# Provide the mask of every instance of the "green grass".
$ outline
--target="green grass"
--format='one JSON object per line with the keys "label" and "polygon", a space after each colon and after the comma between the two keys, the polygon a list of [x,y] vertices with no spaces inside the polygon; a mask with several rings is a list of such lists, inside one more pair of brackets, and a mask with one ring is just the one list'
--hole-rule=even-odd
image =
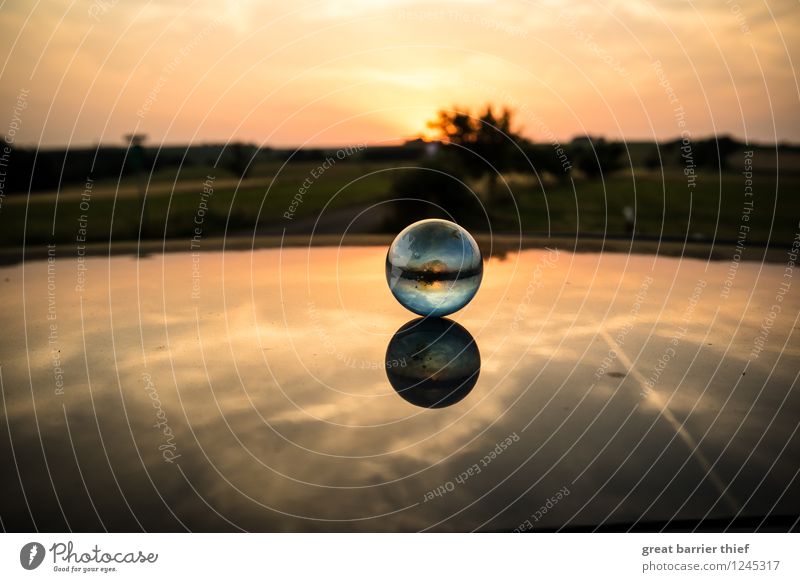
{"label": "green grass", "polygon": [[[771,241],[775,244],[789,244],[797,231],[800,218],[800,174],[782,174],[779,183],[774,173],[766,172],[754,176],[753,211],[748,222],[742,222],[744,191],[743,177],[731,171],[720,179],[715,172],[700,173],[695,189],[689,190],[683,173],[670,169],[664,174],[637,170],[634,178],[621,172],[603,181],[575,180],[575,192],[568,182],[541,187],[524,182],[512,188],[523,220],[523,233],[625,233],[624,206],[637,208],[637,233],[644,235],[736,241],[741,223],[751,227],[747,237],[748,243]],[[75,243],[80,215],[86,213],[88,241],[135,240],[139,234],[139,209],[136,182],[128,180],[119,187],[113,183],[95,183],[88,211],[79,209],[82,187],[71,187],[58,194],[44,193],[28,196],[7,196],[0,207],[0,244],[7,248],[21,246],[27,221],[26,244]],[[280,166],[276,163],[260,165],[236,192],[237,180],[220,170],[215,172],[214,193],[202,225],[204,237],[223,236],[228,221],[228,234],[253,233],[253,229],[288,224],[282,217],[304,181],[319,164],[310,162],[294,162],[284,168],[267,195],[267,187]],[[314,180],[297,209],[293,220],[314,216],[340,190],[327,209],[356,206],[388,198],[395,172],[378,170],[392,168],[390,163],[339,162]],[[204,168],[188,168],[178,176],[178,188],[171,194],[175,170],[167,170],[154,177],[148,192],[146,238],[190,238],[201,197],[203,178],[212,170]],[[516,232],[518,228],[513,207],[507,204],[490,208],[495,232]],[[255,220],[263,203],[257,226]]]}
{"label": "green grass", "polygon": [[[213,195],[207,199],[208,210],[202,221],[203,237],[222,236],[228,221],[228,233],[253,232],[260,209],[259,226],[279,224],[306,177],[314,180],[295,211],[294,220],[316,215],[330,199],[329,210],[362,204],[389,196],[391,173],[383,172],[364,177],[369,172],[385,167],[365,164],[338,164],[325,171],[319,178],[313,179],[310,172],[319,166],[315,163],[297,163],[286,166],[267,193],[271,178],[250,178],[237,190],[237,181],[221,172],[216,172]],[[76,241],[79,217],[84,213],[87,218],[87,241],[136,240],[139,234],[139,202],[135,182],[127,182],[115,193],[113,184],[95,183],[87,211],[80,209],[82,188],[72,188],[57,196],[53,193],[32,194],[27,204],[28,196],[14,196],[5,198],[0,213],[0,243],[6,247],[21,246],[26,225],[25,239],[27,244]],[[161,177],[151,183],[147,196],[145,229],[147,238],[166,238],[189,237],[193,234],[205,177],[211,169],[201,172],[192,172],[192,177],[181,177],[178,190],[171,194],[172,182]]]}
{"label": "green grass", "polygon": [[[689,189],[683,173],[669,172],[663,176],[657,172],[636,171],[635,178],[628,175],[615,175],[603,181],[576,181],[574,191],[569,183],[541,187],[514,188],[525,232],[546,232],[563,233],[585,232],[620,234],[625,232],[624,206],[636,208],[636,233],[645,235],[696,238],[702,239],[737,240],[740,225],[750,226],[747,241],[786,243],[791,241],[797,231],[800,218],[800,175],[783,175],[778,183],[774,174],[759,174],[754,177],[753,209],[746,221],[742,218],[745,200],[743,176],[734,174],[724,174],[721,179],[715,174],[698,176],[696,187]],[[497,229],[516,230],[517,220],[513,207],[506,205],[501,209],[495,209],[495,218]]]}

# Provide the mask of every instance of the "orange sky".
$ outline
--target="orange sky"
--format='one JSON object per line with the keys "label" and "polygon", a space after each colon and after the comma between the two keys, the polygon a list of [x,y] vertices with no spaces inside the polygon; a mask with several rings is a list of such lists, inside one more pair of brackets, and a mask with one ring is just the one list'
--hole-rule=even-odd
{"label": "orange sky", "polygon": [[[149,143],[187,143],[241,140],[267,145],[312,145],[393,141],[418,135],[440,106],[476,106],[488,102],[515,106],[523,133],[537,141],[565,140],[583,133],[638,139],[671,139],[684,129],[694,136],[728,133],[755,141],[800,140],[800,92],[795,64],[800,63],[800,8],[796,0],[721,0],[483,1],[416,2],[401,0],[348,0],[336,2],[195,1],[59,0],[5,0],[0,11],[0,55],[5,57],[0,85],[0,135],[13,126],[16,143],[46,145],[121,143],[122,134],[138,131],[149,135]],[[685,128],[675,113],[683,109]]]}

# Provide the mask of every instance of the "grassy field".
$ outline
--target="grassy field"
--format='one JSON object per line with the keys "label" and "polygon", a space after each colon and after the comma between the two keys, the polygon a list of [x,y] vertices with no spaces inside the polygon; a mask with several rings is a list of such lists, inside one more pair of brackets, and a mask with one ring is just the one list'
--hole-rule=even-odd
{"label": "grassy field", "polygon": [[[626,226],[623,209],[627,205],[636,210],[636,235],[712,240],[735,241],[739,237],[740,227],[744,225],[748,242],[765,242],[786,243],[796,235],[800,218],[800,176],[787,174],[778,179],[772,173],[758,174],[753,177],[753,197],[744,197],[744,177],[734,174],[699,176],[694,188],[688,188],[686,179],[680,171],[654,172],[636,170],[635,175],[614,175],[604,181],[576,181],[574,187],[569,183],[550,186],[544,189],[533,187],[514,189],[525,231],[564,233],[625,233]],[[508,205],[495,212],[493,226],[505,230],[516,230],[517,220],[515,210]],[[749,212],[745,205],[748,200],[754,202]]]}
{"label": "grassy field", "polygon": [[[196,219],[202,219],[203,237],[222,236],[228,223],[228,233],[253,232],[258,217],[258,226],[280,224],[303,183],[309,184],[296,207],[294,219],[316,215],[328,200],[332,209],[362,204],[388,196],[391,182],[390,173],[378,171],[386,167],[367,164],[337,164],[319,174],[317,163],[298,163],[289,165],[271,182],[280,167],[275,163],[269,178],[263,168],[260,178],[249,178],[241,184],[229,174],[218,170],[195,168],[181,175],[177,184],[169,171],[153,178],[147,190],[145,238],[190,237],[194,232]],[[94,183],[88,205],[81,208],[84,188],[71,188],[61,193],[43,193],[6,197],[0,211],[0,241],[5,247],[22,245],[23,233],[27,244],[76,241],[81,216],[86,215],[86,241],[133,240],[139,238],[140,208],[136,180],[124,180],[118,188],[112,183]],[[203,197],[203,183],[213,171],[213,195]],[[208,205],[202,217],[198,214],[203,200]]]}
{"label": "grassy field", "polygon": [[[621,172],[601,181],[576,179],[574,183],[554,183],[541,186],[530,180],[512,181],[512,190],[520,211],[523,234],[586,233],[625,235],[624,206],[636,208],[637,235],[697,240],[736,241],[742,225],[749,227],[747,243],[772,241],[776,245],[787,245],[797,233],[800,216],[800,173],[786,173],[778,179],[774,172],[764,171],[753,176],[753,207],[745,221],[744,177],[731,171],[720,178],[715,172],[700,173],[692,190],[678,169],[667,169],[664,173],[644,170]],[[357,206],[389,198],[394,172],[390,163],[340,162],[319,174],[317,162],[295,162],[278,171],[279,163],[260,166],[241,184],[227,172],[199,167],[187,168],[176,178],[174,169],[151,177],[147,199],[144,238],[189,238],[195,230],[205,177],[213,172],[213,195],[205,198],[208,207],[202,221],[203,237],[223,236],[227,228],[228,235],[252,233],[258,221],[258,230],[289,224],[283,217],[304,182],[308,187],[294,210],[294,220],[316,215],[329,200],[328,210]],[[119,184],[94,182],[88,204],[81,206],[83,187],[71,187],[59,193],[40,193],[5,197],[0,208],[0,243],[6,248],[22,246],[24,236],[27,245],[55,242],[74,243],[79,232],[79,219],[85,214],[86,242],[136,240],[139,236],[139,205],[136,181],[128,178]],[[490,207],[494,232],[517,232],[519,226],[513,205],[507,203]]]}

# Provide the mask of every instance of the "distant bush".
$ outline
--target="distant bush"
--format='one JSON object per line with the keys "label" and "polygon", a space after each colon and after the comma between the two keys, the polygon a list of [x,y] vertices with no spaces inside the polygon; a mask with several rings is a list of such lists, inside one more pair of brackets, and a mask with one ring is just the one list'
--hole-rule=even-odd
{"label": "distant bush", "polygon": [[417,220],[428,218],[444,218],[455,221],[468,228],[485,227],[487,223],[485,211],[477,195],[466,186],[461,177],[441,165],[432,165],[408,170],[398,170],[397,175],[392,185],[392,197],[396,199],[392,204],[390,223],[385,226],[391,231]]}
{"label": "distant bush", "polygon": [[571,154],[575,162],[576,167],[584,173],[586,177],[592,179],[608,175],[622,168],[624,163],[623,156],[625,149],[622,143],[616,142],[609,142],[602,138],[587,137],[574,139],[570,147]]}

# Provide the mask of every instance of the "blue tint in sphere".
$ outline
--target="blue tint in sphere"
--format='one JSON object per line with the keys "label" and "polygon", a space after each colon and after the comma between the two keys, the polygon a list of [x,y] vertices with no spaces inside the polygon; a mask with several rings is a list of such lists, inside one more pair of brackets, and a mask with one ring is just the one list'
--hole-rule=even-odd
{"label": "blue tint in sphere", "polygon": [[391,292],[402,305],[414,313],[424,316],[445,316],[461,309],[474,297],[481,283],[483,271],[482,257],[476,241],[466,230],[454,223],[439,219],[427,219],[412,224],[399,233],[390,246],[386,257],[386,276]]}

